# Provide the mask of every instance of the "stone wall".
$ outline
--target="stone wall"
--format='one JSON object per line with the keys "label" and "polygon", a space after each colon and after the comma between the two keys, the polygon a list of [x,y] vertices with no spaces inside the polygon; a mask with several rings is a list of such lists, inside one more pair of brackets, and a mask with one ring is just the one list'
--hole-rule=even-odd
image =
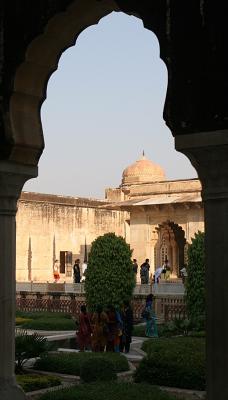
{"label": "stone wall", "polygon": [[[53,263],[54,259],[60,259],[60,251],[67,251],[72,253],[72,263],[75,258],[79,258],[83,263],[86,237],[87,249],[89,251],[92,241],[98,236],[109,232],[113,232],[126,238],[127,241],[127,234],[125,220],[129,218],[127,212],[102,209],[102,205],[108,203],[103,201],[50,195],[44,195],[36,193],[29,193],[23,192],[18,204],[17,223],[17,254],[16,258],[17,278],[18,281],[25,281],[29,280],[38,281],[53,281]],[[61,275],[61,280],[72,282],[71,266],[69,266],[68,272]]]}

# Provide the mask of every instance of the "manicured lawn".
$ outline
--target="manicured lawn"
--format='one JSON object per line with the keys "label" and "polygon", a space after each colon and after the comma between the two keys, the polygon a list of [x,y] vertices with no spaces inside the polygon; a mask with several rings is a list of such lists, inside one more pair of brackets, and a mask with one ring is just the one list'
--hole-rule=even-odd
{"label": "manicured lawn", "polygon": [[61,390],[43,395],[39,400],[107,400],[137,400],[141,399],[146,400],[176,400],[176,397],[170,395],[163,392],[157,388],[150,385],[145,384],[121,383],[117,383],[110,382],[106,383],[84,384],[79,385],[69,389]]}
{"label": "manicured lawn", "polygon": [[78,375],[80,374],[80,368],[83,362],[91,358],[99,358],[103,357],[112,361],[114,368],[115,372],[121,372],[129,370],[128,362],[125,356],[115,353],[94,353],[87,352],[83,353],[65,353],[51,354],[44,356],[37,360],[34,367],[37,369],[47,371],[51,371],[65,374]]}
{"label": "manicured lawn", "polygon": [[156,385],[160,385],[190,389],[205,390],[205,340],[201,338],[183,337],[176,337],[174,338],[164,338],[147,340],[143,344],[142,349],[147,353],[147,357],[142,360],[135,374],[135,378],[136,382],[147,382]]}
{"label": "manicured lawn", "polygon": [[27,392],[55,386],[59,385],[61,384],[61,380],[57,377],[52,376],[48,376],[32,375],[27,374],[25,375],[17,375],[16,378],[17,382],[22,388],[25,392]]}
{"label": "manicured lawn", "polygon": [[25,329],[44,330],[75,330],[76,326],[75,322],[70,315],[61,313],[41,312],[25,312],[17,311],[16,316],[16,325],[17,325]]}

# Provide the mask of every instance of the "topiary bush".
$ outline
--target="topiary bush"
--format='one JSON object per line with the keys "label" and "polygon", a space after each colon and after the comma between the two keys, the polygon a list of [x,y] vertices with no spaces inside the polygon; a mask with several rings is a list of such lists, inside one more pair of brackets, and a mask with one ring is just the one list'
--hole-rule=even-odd
{"label": "topiary bush", "polygon": [[205,303],[205,259],[204,240],[205,236],[203,232],[198,232],[192,240],[192,244],[189,246],[188,253],[187,278],[185,283],[186,293],[186,303],[188,316],[194,325],[199,325],[200,320],[201,322],[199,329],[204,329]]}
{"label": "topiary bush", "polygon": [[123,238],[112,233],[109,233],[97,238],[92,244],[89,256],[86,274],[85,287],[86,299],[90,309],[93,310],[99,304],[105,307],[111,304],[118,307],[122,305],[124,300],[130,300],[135,284],[135,278],[132,266],[131,253],[129,246]]}
{"label": "topiary bush", "polygon": [[81,380],[87,383],[99,381],[112,381],[117,379],[117,376],[114,367],[113,363],[109,360],[104,358],[105,357],[98,357],[93,359],[89,359],[82,364],[80,370],[80,376]]}
{"label": "topiary bush", "polygon": [[205,340],[198,338],[181,337],[175,338],[150,340],[143,343],[143,350],[147,352],[147,356],[140,363],[134,375],[135,382],[147,382],[153,385],[167,386],[181,388],[199,390],[205,390]]}

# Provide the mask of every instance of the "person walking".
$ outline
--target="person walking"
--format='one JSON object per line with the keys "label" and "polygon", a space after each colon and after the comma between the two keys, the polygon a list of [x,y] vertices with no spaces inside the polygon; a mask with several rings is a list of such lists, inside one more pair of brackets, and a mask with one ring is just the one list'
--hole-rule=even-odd
{"label": "person walking", "polygon": [[146,299],[146,303],[145,308],[142,314],[143,314],[143,317],[146,321],[146,326],[145,333],[146,337],[158,337],[158,333],[156,319],[155,313],[153,310],[153,302],[154,298],[153,294],[149,294]]}
{"label": "person walking", "polygon": [[77,335],[77,341],[79,345],[79,350],[81,351],[85,351],[85,350],[90,348],[91,346],[91,336],[92,330],[90,321],[89,316],[87,312],[85,304],[81,306],[81,311],[79,317],[79,329]]}
{"label": "person walking", "polygon": [[74,283],[80,283],[81,279],[80,266],[80,259],[76,259],[73,267],[73,271]]}
{"label": "person walking", "polygon": [[122,353],[125,349],[125,353],[129,353],[130,349],[130,344],[132,339],[133,321],[133,313],[129,301],[125,301],[123,307],[122,317],[123,325],[123,329],[121,338],[120,343],[120,350]]}

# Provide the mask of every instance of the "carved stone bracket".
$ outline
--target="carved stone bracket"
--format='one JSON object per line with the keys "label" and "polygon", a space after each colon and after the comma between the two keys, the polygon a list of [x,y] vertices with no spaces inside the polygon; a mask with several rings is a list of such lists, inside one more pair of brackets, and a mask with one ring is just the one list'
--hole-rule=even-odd
{"label": "carved stone bracket", "polygon": [[20,196],[24,183],[28,180],[37,176],[38,172],[38,168],[26,166],[19,164],[7,162],[0,162],[0,215],[15,215],[17,210],[17,201]]}
{"label": "carved stone bracket", "polygon": [[175,139],[175,148],[186,155],[196,169],[202,184],[202,197],[204,201],[207,200],[228,198],[228,130],[220,130],[222,131],[204,132],[196,134],[177,136]]}

